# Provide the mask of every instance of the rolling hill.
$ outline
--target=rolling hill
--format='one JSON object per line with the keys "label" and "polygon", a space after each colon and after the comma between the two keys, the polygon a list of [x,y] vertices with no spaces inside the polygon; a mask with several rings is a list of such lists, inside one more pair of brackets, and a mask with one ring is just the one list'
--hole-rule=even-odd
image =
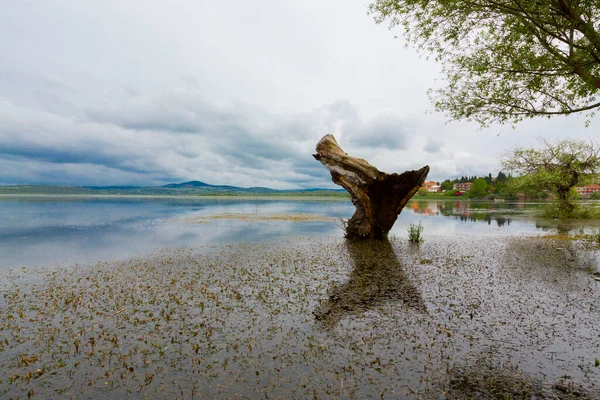
{"label": "rolling hill", "polygon": [[262,187],[252,187],[246,188],[228,185],[214,185],[195,180],[181,183],[172,183],[161,186],[65,186],[43,185],[22,185],[0,186],[0,194],[8,194],[19,195],[34,194],[41,195],[45,194],[56,195],[171,195],[175,196],[180,195],[204,196],[217,195],[221,196],[252,195],[276,195],[329,196],[346,196],[345,189],[334,189],[312,188],[292,190],[279,190]]}

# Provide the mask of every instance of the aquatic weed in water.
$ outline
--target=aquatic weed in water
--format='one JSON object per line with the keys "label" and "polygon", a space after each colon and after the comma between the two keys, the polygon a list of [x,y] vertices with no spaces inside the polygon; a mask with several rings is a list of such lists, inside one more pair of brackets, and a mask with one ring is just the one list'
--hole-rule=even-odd
{"label": "aquatic weed in water", "polygon": [[424,229],[421,223],[421,220],[417,225],[415,224],[410,224],[408,229],[409,237],[409,242],[414,243],[422,243],[424,240],[422,236],[421,237],[421,233]]}

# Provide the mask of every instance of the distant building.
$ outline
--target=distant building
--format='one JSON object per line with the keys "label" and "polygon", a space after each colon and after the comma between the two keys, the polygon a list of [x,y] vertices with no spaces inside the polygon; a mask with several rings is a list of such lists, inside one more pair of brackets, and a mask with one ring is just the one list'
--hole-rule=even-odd
{"label": "distant building", "polygon": [[424,188],[428,190],[430,192],[441,192],[441,187],[437,183],[433,181],[428,181],[430,182],[424,182],[422,186],[422,188]]}
{"label": "distant building", "polygon": [[600,184],[592,184],[581,187],[577,187],[575,188],[581,197],[586,198],[584,197],[589,197],[593,192],[600,191]]}
{"label": "distant building", "polygon": [[453,185],[453,190],[468,191],[471,189],[472,183],[473,182],[467,182],[463,183],[457,183]]}

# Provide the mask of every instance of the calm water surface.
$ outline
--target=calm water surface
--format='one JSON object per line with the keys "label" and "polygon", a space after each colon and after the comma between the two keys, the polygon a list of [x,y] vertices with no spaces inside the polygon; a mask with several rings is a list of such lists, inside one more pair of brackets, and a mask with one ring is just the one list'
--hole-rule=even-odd
{"label": "calm water surface", "polygon": [[[184,198],[102,198],[80,197],[0,197],[0,269],[77,262],[93,262],[134,257],[164,248],[238,242],[271,240],[286,236],[339,236],[343,234],[340,223],[332,220],[303,222],[281,221],[248,221],[225,219],[210,219],[202,223],[193,223],[189,219],[233,213],[249,214],[258,216],[287,213],[315,214],[326,217],[349,218],[355,210],[349,200],[333,200],[321,201]],[[395,225],[392,234],[405,238],[407,226],[422,220],[425,236],[481,235],[489,236],[535,235],[548,233],[589,231],[600,227],[599,221],[588,221],[581,225],[552,220],[535,219],[531,215],[541,205],[519,203],[482,203],[462,201],[413,201],[405,208]]]}
{"label": "calm water surface", "polygon": [[[345,241],[337,219],[350,217],[354,209],[349,201],[322,201],[171,198],[0,198],[0,398],[140,398],[367,398],[478,399],[483,398],[600,399],[600,335],[600,281],[599,247],[580,242],[522,236],[599,231],[600,221],[566,222],[533,218],[538,204],[484,203],[453,201],[414,201],[402,212],[389,241]],[[417,247],[407,242],[407,226],[423,222],[425,242]],[[261,216],[284,214],[317,214],[310,222],[261,220]],[[242,219],[210,218],[233,213],[259,217]]]}

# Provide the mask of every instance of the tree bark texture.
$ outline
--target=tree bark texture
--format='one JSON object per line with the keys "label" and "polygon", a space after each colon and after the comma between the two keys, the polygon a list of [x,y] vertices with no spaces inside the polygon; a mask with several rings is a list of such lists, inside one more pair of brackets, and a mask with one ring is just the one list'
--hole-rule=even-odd
{"label": "tree bark texture", "polygon": [[419,170],[407,171],[401,174],[394,173],[390,174],[380,171],[363,159],[348,156],[339,146],[333,135],[326,135],[318,142],[314,156],[320,162],[330,171],[333,182],[343,187],[350,193],[352,202],[357,209],[348,222],[346,229],[346,237],[353,239],[379,239],[385,237],[392,227],[404,206],[423,184],[429,171],[429,166],[425,166]]}

